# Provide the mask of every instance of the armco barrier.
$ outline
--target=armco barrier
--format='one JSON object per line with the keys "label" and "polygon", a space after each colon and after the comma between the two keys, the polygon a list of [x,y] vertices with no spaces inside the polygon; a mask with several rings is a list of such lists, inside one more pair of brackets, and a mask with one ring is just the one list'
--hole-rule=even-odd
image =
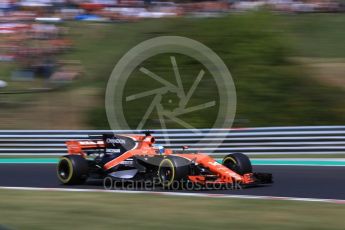
{"label": "armco barrier", "polygon": [[[176,150],[186,145],[189,146],[189,150],[195,150],[212,155],[223,155],[234,152],[241,152],[252,155],[303,154],[345,154],[345,126],[300,126],[298,127],[272,127],[252,128],[230,129],[209,129],[189,130],[181,129],[159,130],[153,130],[158,144],[162,144],[166,147]],[[7,156],[15,155],[22,156],[38,155],[45,156],[50,155],[54,156],[63,155],[67,152],[64,142],[71,139],[79,140],[88,139],[90,135],[94,135],[113,132],[108,130],[46,130],[4,130],[0,132],[0,155]],[[121,130],[114,133],[137,133],[141,131],[135,131]],[[198,142],[202,139],[207,141]]]}

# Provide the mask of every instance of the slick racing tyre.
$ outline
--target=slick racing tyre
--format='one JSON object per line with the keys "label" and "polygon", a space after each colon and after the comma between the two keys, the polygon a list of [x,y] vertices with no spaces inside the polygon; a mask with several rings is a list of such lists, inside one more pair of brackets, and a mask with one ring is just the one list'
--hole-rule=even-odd
{"label": "slick racing tyre", "polygon": [[167,157],[162,160],[159,165],[158,170],[158,176],[160,183],[163,187],[170,188],[172,189],[181,187],[182,183],[183,183],[187,182],[190,166],[190,161],[186,159],[179,157],[174,157],[170,156],[172,157]]}
{"label": "slick racing tyre", "polygon": [[243,175],[247,173],[252,173],[252,166],[248,156],[245,155],[241,153],[232,153],[234,154],[230,154],[224,157],[223,160],[222,164],[231,170],[241,175]]}
{"label": "slick racing tyre", "polygon": [[72,185],[72,184],[76,185],[77,184],[83,184],[86,180],[88,176],[88,164],[87,162],[82,156],[78,155],[66,155],[68,156],[63,156],[60,160],[57,167],[57,175],[59,180],[64,184]]}

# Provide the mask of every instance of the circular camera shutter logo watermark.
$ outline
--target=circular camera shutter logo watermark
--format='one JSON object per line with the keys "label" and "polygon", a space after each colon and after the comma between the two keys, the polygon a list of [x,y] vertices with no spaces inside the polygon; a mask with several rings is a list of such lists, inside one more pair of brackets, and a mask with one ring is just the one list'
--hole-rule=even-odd
{"label": "circular camera shutter logo watermark", "polygon": [[[146,106],[141,119],[138,123],[134,125],[136,130],[140,130],[144,128],[149,129],[149,127],[144,127],[147,120],[151,113],[158,113],[159,121],[162,129],[168,129],[167,121],[176,123],[183,128],[189,129],[193,132],[200,132],[191,123],[187,122],[180,118],[181,115],[192,112],[196,113],[205,109],[216,108],[218,113],[211,125],[205,128],[231,128],[234,118],[236,110],[236,91],[234,83],[230,73],[227,67],[218,55],[209,48],[201,43],[188,38],[176,36],[162,36],[144,41],[133,48],[122,57],[113,70],[107,85],[105,103],[107,116],[110,127],[114,130],[123,129],[131,129],[125,114],[125,104],[141,98],[150,96],[152,100],[150,104]],[[189,102],[193,99],[194,93],[202,82],[206,74],[212,75],[217,88],[208,90],[217,90],[218,94],[217,98],[210,98],[201,104],[190,106]],[[167,80],[164,76],[160,76],[143,65],[144,61],[162,54],[170,54],[169,59],[171,65],[171,69],[165,71],[171,71],[175,78],[174,82]],[[161,85],[155,89],[144,89],[140,92],[131,95],[125,96],[125,86],[132,73],[137,69],[149,80]],[[177,55],[185,55],[200,63],[202,67],[195,76],[187,76],[193,79],[193,83],[188,87],[183,85],[183,78],[186,77],[179,69]],[[173,110],[166,110],[161,102],[168,93],[172,93],[176,94],[179,100],[177,108]],[[167,103],[171,103],[170,99]]]}

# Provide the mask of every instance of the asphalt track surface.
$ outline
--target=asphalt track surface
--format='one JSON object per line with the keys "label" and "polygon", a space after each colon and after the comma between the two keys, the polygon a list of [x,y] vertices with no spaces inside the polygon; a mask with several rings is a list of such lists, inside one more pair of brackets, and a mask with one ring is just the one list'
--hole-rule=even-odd
{"label": "asphalt track surface", "polygon": [[[251,195],[262,196],[273,196],[292,197],[309,198],[332,199],[345,199],[345,167],[309,166],[254,166],[254,171],[261,172],[269,172],[273,173],[274,179],[274,184],[243,189],[241,190],[218,190],[196,191],[203,192],[214,194]],[[54,188],[68,188],[103,189],[102,181],[89,181],[86,185],[78,186],[65,186],[60,184],[56,177],[55,164],[0,164],[0,186],[13,187],[31,187]]]}

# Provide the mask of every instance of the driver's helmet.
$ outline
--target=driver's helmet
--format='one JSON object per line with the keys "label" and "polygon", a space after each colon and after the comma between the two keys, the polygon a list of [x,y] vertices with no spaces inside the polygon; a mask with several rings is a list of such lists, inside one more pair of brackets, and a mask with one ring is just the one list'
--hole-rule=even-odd
{"label": "driver's helmet", "polygon": [[156,149],[157,149],[159,154],[163,154],[165,150],[164,147],[165,146],[159,145],[155,145]]}

